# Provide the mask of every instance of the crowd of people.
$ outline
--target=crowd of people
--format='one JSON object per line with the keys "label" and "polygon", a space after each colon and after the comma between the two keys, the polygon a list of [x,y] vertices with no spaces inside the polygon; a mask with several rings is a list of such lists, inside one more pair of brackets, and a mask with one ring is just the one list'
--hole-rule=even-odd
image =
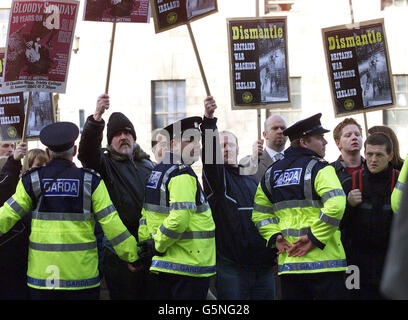
{"label": "crowd of people", "polygon": [[[406,297],[407,289],[395,281],[404,271],[403,259],[395,258],[404,249],[397,246],[406,231],[394,221],[404,219],[406,203],[402,201],[408,165],[401,157],[397,137],[390,127],[376,126],[369,129],[367,139],[363,143],[361,126],[354,118],[346,118],[333,129],[333,139],[341,154],[333,164],[324,160],[328,129],[323,128],[319,113],[290,125],[278,114],[269,115],[264,124],[263,139],[255,141],[251,154],[238,160],[238,138],[233,132],[217,129],[216,102],[211,95],[204,100],[203,117],[184,118],[152,133],[153,159],[138,145],[134,124],[122,112],[112,112],[107,122],[107,147],[101,147],[105,125],[104,114],[110,107],[109,94],[98,96],[95,112],[87,118],[77,149],[78,127],[69,121],[50,124],[41,130],[40,139],[46,150],[28,148],[27,142],[0,144],[0,154],[4,159],[0,174],[0,299],[58,300],[63,299],[99,299],[101,278],[105,281],[111,300],[312,300],[317,299],[372,300]],[[191,165],[201,159],[203,167],[201,182]],[[73,161],[76,154],[84,167],[78,168]]]}

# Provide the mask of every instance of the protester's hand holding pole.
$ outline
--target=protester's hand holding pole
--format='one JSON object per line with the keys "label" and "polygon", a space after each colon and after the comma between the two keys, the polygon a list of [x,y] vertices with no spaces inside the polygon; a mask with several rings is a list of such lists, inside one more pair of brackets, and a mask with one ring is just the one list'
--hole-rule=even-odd
{"label": "protester's hand holding pole", "polygon": [[102,94],[98,97],[97,102],[97,106],[94,114],[93,117],[95,121],[101,121],[103,113],[108,109],[109,109],[110,103],[109,95],[107,94]]}
{"label": "protester's hand holding pole", "polygon": [[205,113],[205,117],[208,118],[213,118],[215,110],[217,107],[216,103],[212,96],[207,96],[205,100],[204,99]]}
{"label": "protester's hand holding pole", "polygon": [[28,150],[27,143],[22,141],[20,142],[19,142],[14,151],[13,156],[14,160],[19,161],[26,155]]}

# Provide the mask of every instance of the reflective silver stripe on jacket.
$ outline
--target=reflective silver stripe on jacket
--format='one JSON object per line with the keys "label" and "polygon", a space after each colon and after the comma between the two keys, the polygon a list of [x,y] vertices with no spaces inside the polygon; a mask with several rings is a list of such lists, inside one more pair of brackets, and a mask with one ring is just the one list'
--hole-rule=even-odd
{"label": "reflective silver stripe on jacket", "polygon": [[334,189],[325,193],[321,196],[322,200],[323,203],[330,199],[331,198],[339,196],[345,196],[343,189]]}
{"label": "reflective silver stripe on jacket", "polygon": [[38,171],[35,171],[31,173],[30,176],[32,187],[33,192],[37,200],[39,200],[38,198],[41,193],[41,189],[39,176]]}
{"label": "reflective silver stripe on jacket", "polygon": [[331,217],[327,215],[322,212],[320,212],[320,214],[319,219],[324,222],[330,225],[337,227],[339,226],[341,220],[337,219],[333,217]]}
{"label": "reflective silver stripe on jacket", "polygon": [[265,185],[270,195],[271,194],[272,196],[272,188],[270,180],[271,177],[272,167],[269,167],[265,173]]}
{"label": "reflective silver stripe on jacket", "polygon": [[254,203],[254,207],[253,209],[261,213],[272,213],[270,214],[274,213],[273,207],[270,207],[264,206]]}
{"label": "reflective silver stripe on jacket", "polygon": [[145,218],[141,218],[139,222],[139,225],[146,225],[147,223],[146,224],[146,219]]}
{"label": "reflective silver stripe on jacket", "polygon": [[[158,205],[148,203],[144,203],[143,206],[144,209],[151,212],[163,214],[169,214],[170,212],[170,210],[182,210],[180,209],[172,209],[169,207]],[[207,202],[201,205],[197,206],[196,207],[196,213],[201,213],[206,212],[209,208],[209,206]]]}
{"label": "reflective silver stripe on jacket", "polygon": [[122,233],[108,241],[113,245],[111,246],[115,246],[119,244],[127,239],[132,236],[131,235],[130,232],[127,230],[123,232]]}
{"label": "reflective silver stripe on jacket", "polygon": [[258,229],[259,229],[264,226],[271,224],[279,224],[279,218],[268,218],[266,219],[260,220],[260,221],[256,223],[257,230]]}
{"label": "reflective silver stripe on jacket", "polygon": [[116,209],[113,204],[101,210],[96,213],[95,214],[96,217],[98,221],[104,218],[110,214],[116,211]]}
{"label": "reflective silver stripe on jacket", "polygon": [[42,251],[83,251],[87,250],[96,249],[97,245],[96,241],[84,243],[61,244],[39,243],[37,243],[30,241],[30,248],[35,250]]}
{"label": "reflective silver stripe on jacket", "polygon": [[179,167],[177,165],[173,165],[166,171],[163,177],[162,183],[160,189],[160,206],[165,207],[166,207],[166,184],[169,178],[169,175]]}
{"label": "reflective silver stripe on jacket", "polygon": [[25,216],[26,213],[24,209],[16,202],[14,198],[10,197],[6,202],[21,218]]}
{"label": "reflective silver stripe on jacket", "polygon": [[69,213],[49,212],[33,212],[32,214],[32,218],[37,220],[58,221],[89,221],[93,220],[93,217],[91,213]]}
{"label": "reflective silver stripe on jacket", "polygon": [[318,161],[316,159],[312,159],[308,164],[305,170],[304,181],[304,195],[306,200],[311,200],[313,199],[313,195],[312,190],[313,192],[312,179],[312,170]]}
{"label": "reflective silver stripe on jacket", "polygon": [[299,237],[305,235],[310,231],[310,227],[304,227],[306,228],[296,229],[285,229],[281,231],[283,237]]}
{"label": "reflective silver stripe on jacket", "polygon": [[404,182],[397,181],[394,188],[399,189],[397,190],[403,191],[403,188],[405,184]]}
{"label": "reflective silver stripe on jacket", "polygon": [[170,238],[183,240],[184,239],[207,239],[214,238],[215,236],[215,232],[214,230],[208,231],[192,231],[180,233],[170,230],[164,227],[163,223],[159,228],[160,231],[165,235]]}
{"label": "reflective silver stripe on jacket", "polygon": [[92,208],[92,194],[91,190],[92,180],[92,174],[88,173],[89,172],[84,172],[83,191],[83,211],[86,213],[90,213]]}
{"label": "reflective silver stripe on jacket", "polygon": [[278,202],[274,204],[272,204],[272,207],[275,212],[281,210],[290,208],[305,208],[307,207],[322,208],[323,206],[320,200],[312,200],[306,199],[308,200],[290,200]]}
{"label": "reflective silver stripe on jacket", "polygon": [[174,203],[170,203],[170,209],[173,210],[196,210],[197,208],[196,204],[192,202],[176,202]]}

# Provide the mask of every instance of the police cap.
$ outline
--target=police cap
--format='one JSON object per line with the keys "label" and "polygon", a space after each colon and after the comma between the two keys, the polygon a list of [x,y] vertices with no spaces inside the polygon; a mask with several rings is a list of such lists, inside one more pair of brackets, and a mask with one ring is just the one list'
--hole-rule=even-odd
{"label": "police cap", "polygon": [[194,116],[192,117],[185,118],[175,122],[175,123],[171,124],[164,128],[164,130],[165,130],[169,133],[170,139],[172,139],[178,135],[181,136],[183,132],[189,129],[195,129],[199,130],[199,125],[202,121],[201,117]]}
{"label": "police cap", "polygon": [[291,141],[307,136],[321,134],[329,132],[331,130],[324,129],[321,124],[320,119],[322,115],[320,112],[306,119],[301,120],[297,122],[283,131],[283,135],[288,136]]}
{"label": "police cap", "polygon": [[40,133],[40,141],[52,151],[57,152],[62,152],[67,150],[71,148],[74,144],[79,134],[79,130],[77,126],[73,123],[69,122],[58,122],[49,125],[43,128]]}

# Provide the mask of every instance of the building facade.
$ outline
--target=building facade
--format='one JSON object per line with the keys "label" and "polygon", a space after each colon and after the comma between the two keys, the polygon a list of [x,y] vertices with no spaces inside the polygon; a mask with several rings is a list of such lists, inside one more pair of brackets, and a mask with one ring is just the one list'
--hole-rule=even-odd
{"label": "building facade", "polygon": [[[286,118],[289,125],[299,119],[321,112],[323,125],[331,130],[344,118],[335,118],[325,58],[321,28],[351,23],[350,0],[299,0],[285,1],[263,0],[218,0],[218,12],[191,23],[191,25],[211,94],[216,99],[218,106],[216,113],[219,128],[232,131],[237,135],[240,145],[240,158],[250,153],[252,144],[258,136],[256,110],[231,110],[231,101],[227,32],[226,19],[237,17],[255,17],[257,13],[256,6],[258,2],[260,16],[287,16],[288,26],[288,59],[292,106],[288,108],[261,109],[262,131],[264,118],[268,112],[278,112]],[[163,126],[185,116],[203,115],[203,103],[206,93],[187,28],[183,26],[155,35],[153,17],[148,24],[117,23],[109,84],[111,106],[104,118],[108,119],[110,113],[117,111],[125,112],[134,124],[137,134],[137,140],[146,151],[150,152],[151,133],[154,128]],[[74,122],[81,126],[86,117],[94,112],[98,95],[104,92],[106,83],[112,27],[111,23],[82,21],[85,0],[81,4],[75,34],[77,42],[71,57],[66,94],[59,95],[58,114],[60,120]],[[396,107],[385,111],[367,112],[367,127],[383,124],[389,125],[395,130],[400,140],[401,154],[404,158],[408,151],[408,134],[405,120],[408,113],[408,64],[406,60],[408,47],[404,33],[407,28],[408,0],[352,0],[354,22],[384,18],[396,95]],[[329,132],[326,159],[330,161],[335,160],[339,153]],[[352,116],[364,127],[364,118],[362,114]]]}

